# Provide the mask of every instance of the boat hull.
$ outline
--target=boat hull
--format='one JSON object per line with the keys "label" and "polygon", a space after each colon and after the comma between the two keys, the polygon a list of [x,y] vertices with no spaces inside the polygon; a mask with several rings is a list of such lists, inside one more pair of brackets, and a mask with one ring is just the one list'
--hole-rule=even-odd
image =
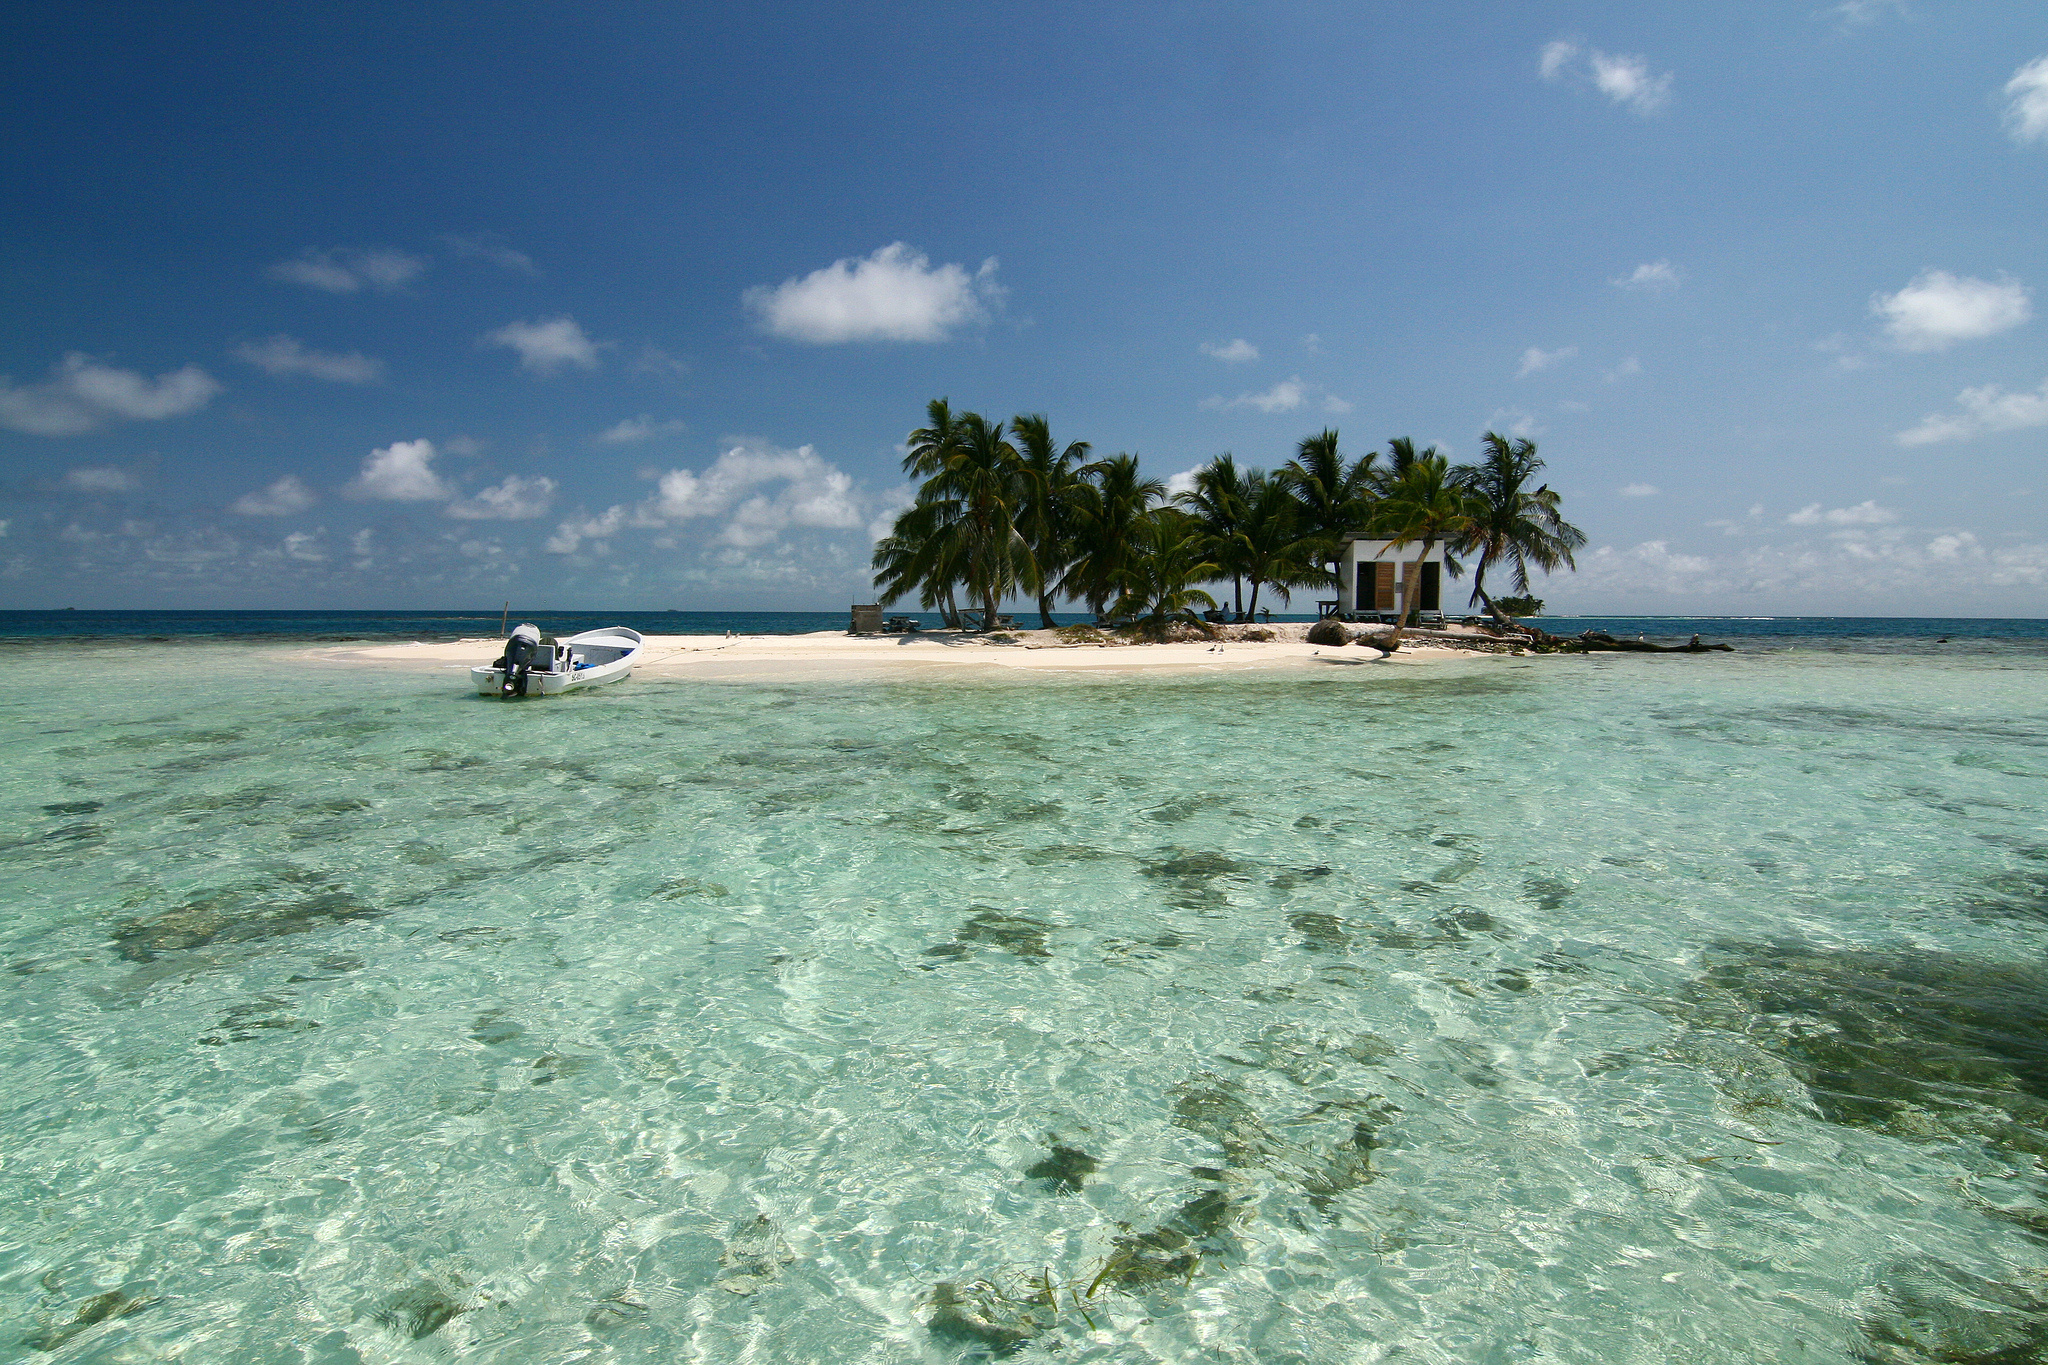
{"label": "boat hull", "polygon": [[[598,687],[629,678],[643,646],[642,636],[625,627],[611,627],[583,633],[557,643],[540,662],[547,665],[528,668],[525,697],[549,696]],[[506,670],[487,665],[471,668],[472,680],[478,694],[501,697]]]}

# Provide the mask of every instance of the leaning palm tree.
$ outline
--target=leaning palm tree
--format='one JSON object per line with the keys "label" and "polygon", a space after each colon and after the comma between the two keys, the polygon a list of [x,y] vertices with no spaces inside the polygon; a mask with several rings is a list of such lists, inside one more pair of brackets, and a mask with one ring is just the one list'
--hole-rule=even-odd
{"label": "leaning palm tree", "polygon": [[1072,494],[1074,554],[1058,587],[1060,595],[1085,602],[1100,624],[1111,618],[1111,607],[1124,597],[1125,583],[1135,556],[1133,542],[1140,518],[1166,493],[1162,481],[1140,477],[1137,456],[1121,453],[1083,466]]}
{"label": "leaning palm tree", "polygon": [[1514,621],[1485,591],[1485,578],[1489,568],[1507,567],[1515,592],[1525,595],[1530,592],[1529,567],[1548,573],[1575,566],[1572,552],[1586,543],[1585,533],[1560,517],[1559,495],[1546,484],[1525,492],[1527,483],[1545,466],[1531,440],[1506,438],[1489,431],[1483,439],[1486,453],[1481,463],[1467,471],[1467,485],[1481,506],[1471,530],[1456,545],[1459,552],[1477,554],[1471,601],[1481,604],[1496,621],[1511,626]]}
{"label": "leaning palm tree", "polygon": [[1465,472],[1452,470],[1447,459],[1431,450],[1414,456],[1398,478],[1387,484],[1375,509],[1372,530],[1390,539],[1393,551],[1412,544],[1418,546],[1417,557],[1409,567],[1402,611],[1390,640],[1380,647],[1388,654],[1396,650],[1418,606],[1423,568],[1432,549],[1439,543],[1458,544],[1470,535],[1478,519],[1478,500],[1467,490]]}
{"label": "leaning palm tree", "polygon": [[1209,542],[1209,556],[1219,564],[1219,572],[1229,572],[1233,583],[1233,615],[1235,620],[1247,620],[1243,591],[1243,570],[1234,557],[1235,539],[1244,511],[1250,479],[1263,476],[1255,471],[1248,473],[1239,471],[1230,452],[1224,452],[1195,473],[1192,487],[1174,497],[1174,504],[1194,516]]}
{"label": "leaning palm tree", "polygon": [[1053,603],[1058,580],[1072,556],[1071,519],[1076,472],[1091,450],[1088,442],[1076,441],[1061,449],[1053,441],[1047,420],[1041,413],[1014,417],[1011,427],[1026,487],[1017,527],[1032,551],[1036,574],[1033,585],[1043,630],[1054,628]]}
{"label": "leaning palm tree", "polygon": [[1227,542],[1229,561],[1240,568],[1251,587],[1251,601],[1239,619],[1248,619],[1257,612],[1261,589],[1268,586],[1285,603],[1295,587],[1331,587],[1339,580],[1325,565],[1328,540],[1307,527],[1297,497],[1285,480],[1256,470],[1246,481],[1245,500],[1236,529]]}
{"label": "leaning palm tree", "polygon": [[898,515],[889,534],[876,543],[871,560],[878,600],[886,605],[914,592],[922,608],[939,611],[948,627],[958,629],[961,623],[954,590],[965,578],[961,538],[945,521],[943,504],[921,500]]}
{"label": "leaning palm tree", "polygon": [[1141,628],[1160,635],[1168,624],[1178,620],[1200,624],[1193,608],[1197,603],[1215,609],[1215,599],[1195,585],[1218,576],[1218,565],[1203,556],[1205,534],[1195,518],[1175,507],[1158,507],[1143,514],[1134,526],[1133,547],[1136,552],[1125,569],[1122,594],[1114,607],[1116,617],[1135,618]]}

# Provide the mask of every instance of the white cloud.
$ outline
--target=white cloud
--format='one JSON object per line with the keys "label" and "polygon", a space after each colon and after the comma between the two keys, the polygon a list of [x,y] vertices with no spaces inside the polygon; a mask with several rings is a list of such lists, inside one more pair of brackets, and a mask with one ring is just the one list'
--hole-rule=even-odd
{"label": "white cloud", "polygon": [[786,339],[821,344],[871,340],[937,342],[946,340],[955,328],[987,319],[988,306],[1004,293],[994,279],[997,263],[992,257],[971,275],[964,266],[950,263],[933,268],[927,256],[900,241],[881,248],[866,258],[844,258],[801,278],[792,277],[776,287],[756,286],[745,291],[741,300],[763,331]]}
{"label": "white cloud", "polygon": [[1904,17],[1907,11],[1904,0],[1842,0],[1824,12],[1836,18],[1843,29],[1866,26],[1890,15]]}
{"label": "white cloud", "polygon": [[598,516],[580,514],[561,523],[554,534],[545,543],[544,547],[549,553],[564,554],[575,553],[586,539],[601,547],[627,522],[628,510],[621,506],[614,506]]}
{"label": "white cloud", "polygon": [[1266,413],[1292,411],[1301,407],[1307,396],[1308,388],[1297,376],[1273,384],[1269,389],[1255,393],[1243,393],[1227,401],[1216,395],[1202,400],[1199,406],[1206,410],[1228,410],[1246,406],[1255,407]]}
{"label": "white cloud", "polygon": [[1205,342],[1200,344],[1199,349],[1201,353],[1229,364],[1236,364],[1259,360],[1260,353],[1256,347],[1242,337],[1223,344]]}
{"label": "white cloud", "polygon": [[287,557],[309,562],[324,562],[328,557],[318,545],[318,533],[295,532],[286,536],[282,543],[282,548]]}
{"label": "white cloud", "polygon": [[1637,482],[1626,485],[1619,490],[1620,497],[1635,498],[1657,496],[1661,490],[1653,484]]}
{"label": "white cloud", "polygon": [[1578,353],[1576,346],[1569,346],[1548,352],[1533,346],[1526,349],[1521,358],[1519,367],[1515,375],[1517,379],[1552,368],[1558,364],[1576,357]]}
{"label": "white cloud", "polygon": [[1870,499],[1854,506],[1823,511],[1820,503],[1813,503],[1787,516],[1784,521],[1790,525],[1871,526],[1888,524],[1898,521],[1898,512],[1881,507]]}
{"label": "white cloud", "polygon": [[1640,374],[1643,370],[1638,357],[1629,356],[1625,358],[1614,367],[1603,372],[1603,381],[1611,383]]}
{"label": "white cloud", "polygon": [[395,249],[347,249],[325,250],[309,248],[295,258],[269,267],[267,273],[274,278],[336,294],[355,293],[367,288],[380,292],[396,292],[426,271],[426,260]]}
{"label": "white cloud", "polygon": [[2034,390],[2008,393],[1995,384],[1962,390],[1957,400],[1964,411],[1957,414],[1927,416],[1918,427],[1897,434],[1899,444],[1911,446],[1966,439],[1990,433],[2048,426],[2048,379]]}
{"label": "white cloud", "polygon": [[1354,406],[1351,402],[1331,393],[1325,392],[1321,401],[1321,405],[1325,413],[1336,415],[1348,414],[1354,410]]}
{"label": "white cloud", "polygon": [[246,343],[237,347],[233,354],[273,375],[301,374],[334,382],[361,384],[377,380],[383,372],[383,362],[355,352],[340,354],[308,350],[295,338],[280,334],[259,343]]}
{"label": "white cloud", "polygon": [[389,447],[374,450],[365,460],[358,477],[347,486],[346,492],[354,498],[410,502],[446,500],[454,496],[454,490],[432,471],[431,464],[436,452],[431,440],[396,441]]}
{"label": "white cloud", "polygon": [[75,491],[90,493],[118,493],[132,491],[140,485],[134,474],[117,467],[101,466],[75,468],[67,472],[64,481],[66,487]]}
{"label": "white cloud", "polygon": [[1641,56],[1609,54],[1597,49],[1584,49],[1576,41],[1558,40],[1545,44],[1539,54],[1539,73],[1544,80],[1588,82],[1618,105],[1624,105],[1643,115],[1653,114],[1669,103],[1673,74],[1652,75],[1646,60]]}
{"label": "white cloud", "polygon": [[649,415],[624,419],[594,437],[596,441],[611,444],[639,444],[657,436],[677,434],[687,430],[687,425],[679,419],[658,422]]}
{"label": "white cloud", "polygon": [[2008,132],[2016,143],[2048,142],[2048,55],[2044,55],[2019,68],[2003,90],[2008,99],[2005,120]]}
{"label": "white cloud", "polygon": [[1885,329],[1899,347],[1911,351],[1942,350],[1958,341],[1987,337],[2026,323],[2032,316],[2029,290],[2016,280],[2003,276],[1995,283],[1932,269],[1924,271],[1897,293],[1873,295],[1870,307],[1872,314],[1885,320]]}
{"label": "white cloud", "polygon": [[672,469],[658,477],[656,495],[634,507],[615,506],[598,515],[580,514],[561,523],[546,547],[554,553],[573,553],[586,541],[604,543],[625,526],[653,527],[709,520],[719,524],[711,543],[738,551],[772,543],[794,528],[843,530],[866,525],[865,500],[854,488],[852,478],[818,455],[810,445],[789,449],[741,442],[728,448],[705,470]]}
{"label": "white cloud", "polygon": [[1165,482],[1166,496],[1169,501],[1183,494],[1193,492],[1202,467],[1197,467],[1181,471],[1170,476]]}
{"label": "white cloud", "polygon": [[1308,333],[1302,339],[1302,347],[1311,354],[1321,354],[1323,349],[1322,339],[1318,333]]}
{"label": "white cloud", "polygon": [[1677,287],[1681,282],[1681,276],[1673,267],[1668,259],[1660,259],[1654,262],[1640,264],[1628,275],[1611,279],[1610,284],[1620,288],[1659,292]]}
{"label": "white cloud", "polygon": [[1594,80],[1598,89],[1616,103],[1625,105],[1644,115],[1658,111],[1668,103],[1673,76],[1669,72],[1653,77],[1644,59],[1638,56],[1611,56],[1595,50],[1590,57]]}
{"label": "white cloud", "polygon": [[246,516],[287,516],[306,510],[317,502],[317,496],[296,476],[287,474],[264,488],[245,495],[230,505],[229,511]]}
{"label": "white cloud", "polygon": [[470,235],[444,234],[442,240],[456,257],[463,259],[481,259],[507,270],[536,277],[539,273],[530,257],[508,247],[494,234],[483,233]]}
{"label": "white cloud", "polygon": [[558,485],[548,477],[525,478],[515,475],[509,475],[497,485],[483,489],[470,498],[450,502],[445,510],[448,516],[469,520],[523,520],[541,517],[549,511]]}
{"label": "white cloud", "polygon": [[196,412],[222,390],[220,385],[195,364],[158,376],[153,382],[136,372],[110,367],[74,351],[40,384],[16,387],[9,378],[0,375],[0,427],[45,436],[77,435],[93,430],[109,420],[157,420]]}
{"label": "white cloud", "polygon": [[518,352],[522,368],[538,374],[552,374],[566,365],[593,371],[599,366],[598,347],[572,318],[564,317],[542,322],[515,321],[485,335],[480,344],[503,346]]}

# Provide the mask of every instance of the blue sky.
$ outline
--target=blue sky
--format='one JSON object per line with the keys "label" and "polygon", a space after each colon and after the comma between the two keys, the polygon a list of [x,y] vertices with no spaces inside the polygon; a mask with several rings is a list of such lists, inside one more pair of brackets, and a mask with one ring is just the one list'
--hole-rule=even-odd
{"label": "blue sky", "polygon": [[1817,0],[1810,4],[788,5],[765,17],[722,7],[603,4],[16,7],[0,47],[0,316],[0,606],[285,607],[827,609],[866,599],[871,536],[906,499],[899,445],[933,396],[995,416],[1044,411],[1058,439],[1135,452],[1162,478],[1223,452],[1271,468],[1326,424],[1357,454],[1404,434],[1469,459],[1489,428],[1534,438],[1589,545],[1578,570],[1541,587],[1554,610],[1596,612],[2048,615],[2048,12],[2037,3]]}

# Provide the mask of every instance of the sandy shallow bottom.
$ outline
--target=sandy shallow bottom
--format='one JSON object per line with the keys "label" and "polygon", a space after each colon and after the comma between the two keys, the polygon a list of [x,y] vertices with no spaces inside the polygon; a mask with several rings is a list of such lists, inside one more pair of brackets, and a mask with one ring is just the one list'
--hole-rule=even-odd
{"label": "sandy shallow bottom", "polygon": [[[1006,673],[1229,673],[1262,670],[1349,670],[1369,666],[1391,671],[1466,656],[1465,652],[1412,642],[1390,659],[1367,647],[1324,647],[1306,643],[1306,626],[1275,626],[1276,640],[1126,645],[1068,645],[1049,632],[1019,631],[1002,641],[944,630],[909,635],[856,637],[835,631],[798,635],[649,635],[635,677],[711,681],[801,681],[910,676],[935,670],[973,669]],[[304,651],[302,658],[329,665],[377,665],[430,669],[464,669],[491,662],[501,651],[501,642],[493,637],[452,642],[323,647]]]}

